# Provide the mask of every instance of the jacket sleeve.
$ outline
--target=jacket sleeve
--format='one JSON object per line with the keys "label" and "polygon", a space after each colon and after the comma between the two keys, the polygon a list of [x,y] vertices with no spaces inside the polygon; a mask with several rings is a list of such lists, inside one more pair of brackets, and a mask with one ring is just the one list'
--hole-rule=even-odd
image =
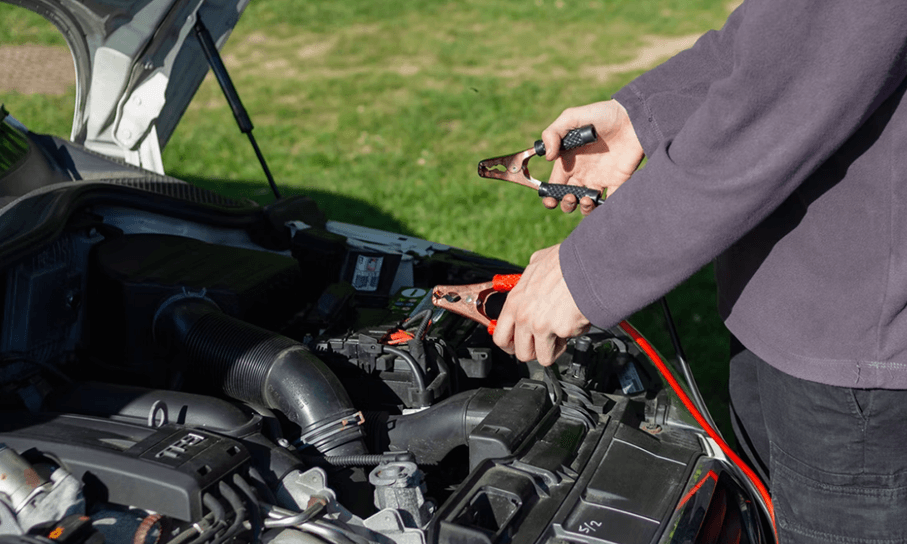
{"label": "jacket sleeve", "polygon": [[748,232],[777,207],[829,158],[904,80],[907,48],[907,4],[901,0],[747,0],[720,33],[705,36],[696,46],[634,82],[622,96],[635,95],[628,107],[649,158],[647,164],[581,223],[560,247],[560,263],[568,286],[581,311],[595,324],[606,328],[667,292]]}
{"label": "jacket sleeve", "polygon": [[682,52],[655,68],[641,75],[611,97],[627,109],[638,137],[647,156],[654,154],[659,144],[667,138],[673,138],[691,115],[703,102],[711,85],[715,81],[729,76],[733,67],[732,49],[736,33],[744,14],[744,4],[733,11],[721,30],[712,30],[701,36],[691,48]]}

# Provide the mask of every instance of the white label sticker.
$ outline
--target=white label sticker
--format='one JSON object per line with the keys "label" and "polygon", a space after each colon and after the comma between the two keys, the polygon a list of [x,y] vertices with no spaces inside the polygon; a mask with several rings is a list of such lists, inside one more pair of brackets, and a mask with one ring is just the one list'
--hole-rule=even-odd
{"label": "white label sticker", "polygon": [[628,362],[618,376],[624,394],[630,395],[638,393],[644,390],[644,388],[639,377],[635,366],[632,362]]}
{"label": "white label sticker", "polygon": [[424,297],[427,292],[425,289],[418,288],[410,288],[406,289],[401,292],[401,296],[408,298],[420,298]]}
{"label": "white label sticker", "polygon": [[352,284],[355,289],[359,291],[377,291],[383,261],[383,257],[373,257],[361,255],[357,257],[357,262],[352,280]]}

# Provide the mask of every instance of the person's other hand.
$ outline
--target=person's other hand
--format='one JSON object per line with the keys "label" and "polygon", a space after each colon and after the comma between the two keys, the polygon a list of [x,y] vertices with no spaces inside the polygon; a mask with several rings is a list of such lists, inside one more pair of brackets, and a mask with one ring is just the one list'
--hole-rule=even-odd
{"label": "person's other hand", "polygon": [[[608,196],[632,175],[642,161],[644,153],[625,108],[613,100],[567,109],[541,134],[547,150],[546,160],[556,160],[548,183],[577,185],[593,188]],[[591,144],[560,154],[560,141],[570,130],[593,123],[599,138]],[[561,209],[569,214],[577,207],[577,198],[571,194],[561,200]],[[594,208],[593,200],[585,196],[579,204],[583,215],[588,215]],[[549,209],[557,206],[556,198],[546,197],[542,203]]]}
{"label": "person's other hand", "polygon": [[567,339],[587,332],[591,324],[580,311],[576,305],[562,275],[559,260],[559,244],[535,252],[514,289],[509,292],[501,313],[498,318],[493,337],[495,343],[505,351],[516,356],[521,362],[536,359],[544,366],[551,365],[566,348]]}

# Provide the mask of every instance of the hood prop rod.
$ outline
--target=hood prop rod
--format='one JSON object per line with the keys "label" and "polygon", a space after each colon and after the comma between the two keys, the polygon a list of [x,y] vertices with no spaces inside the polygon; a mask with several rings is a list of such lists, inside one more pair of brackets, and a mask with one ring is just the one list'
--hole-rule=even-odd
{"label": "hood prop rod", "polygon": [[210,33],[203,23],[200,15],[196,14],[195,32],[204,53],[232,111],[241,132],[247,135],[266,176],[271,189],[276,199],[280,199],[281,195],[260,149],[252,133],[253,125],[249,116],[243,105],[224,64],[214,41]]}

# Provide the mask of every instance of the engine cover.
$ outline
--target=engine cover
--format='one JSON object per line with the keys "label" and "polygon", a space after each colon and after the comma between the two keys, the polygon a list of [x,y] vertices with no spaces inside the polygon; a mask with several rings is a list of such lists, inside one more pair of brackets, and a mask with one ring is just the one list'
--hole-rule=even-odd
{"label": "engine cover", "polygon": [[0,442],[22,453],[28,451],[51,454],[86,485],[86,493],[102,497],[105,502],[135,506],[188,522],[196,521],[202,517],[202,493],[249,463],[250,456],[245,447],[235,440],[199,429],[172,425],[150,427],[113,420],[83,416],[36,417],[30,414],[19,414],[6,420],[0,433]]}

